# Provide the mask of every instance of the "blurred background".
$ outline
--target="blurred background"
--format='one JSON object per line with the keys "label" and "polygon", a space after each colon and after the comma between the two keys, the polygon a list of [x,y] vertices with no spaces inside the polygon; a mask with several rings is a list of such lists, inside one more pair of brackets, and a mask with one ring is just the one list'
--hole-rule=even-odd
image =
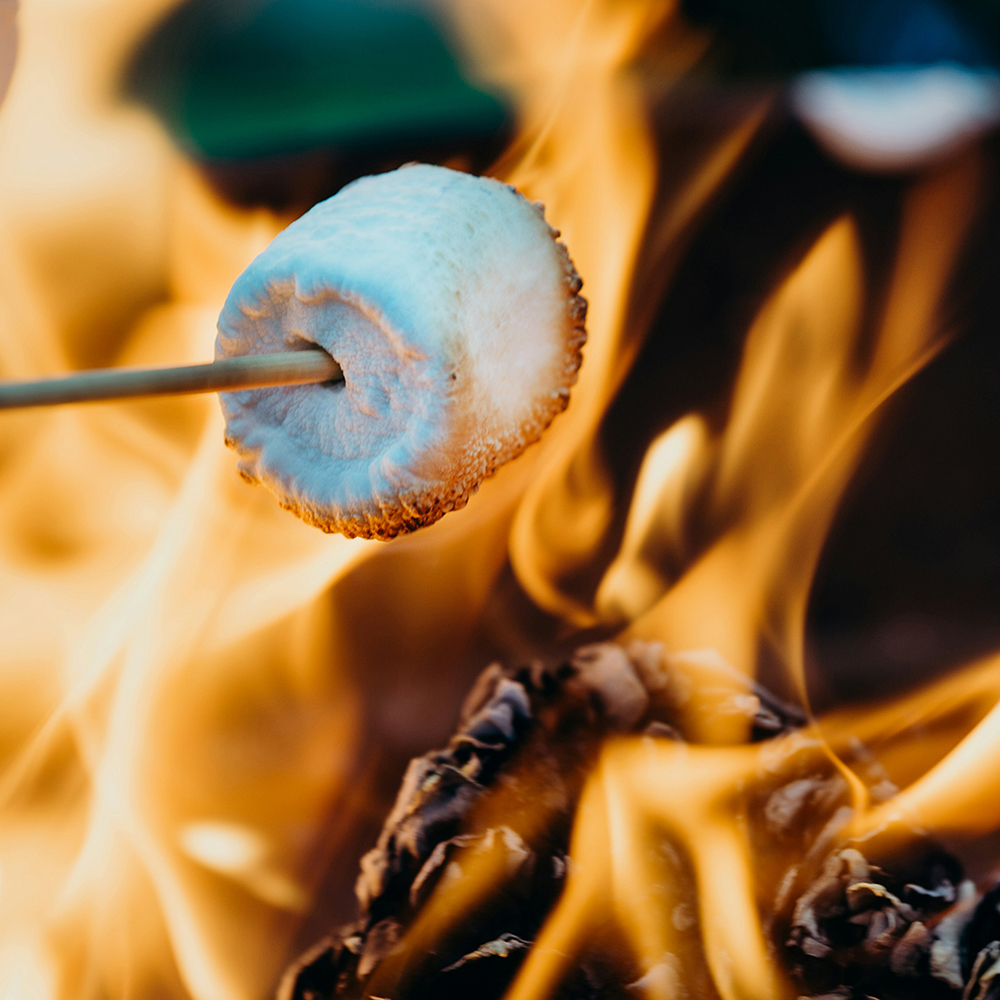
{"label": "blurred background", "polygon": [[[211,358],[215,319],[233,279],[284,225],[356,177],[420,160],[504,178],[545,203],[584,277],[591,338],[573,403],[541,442],[486,485],[465,511],[390,545],[320,535],[237,478],[214,397],[165,400],[0,415],[0,996],[14,998],[266,998],[289,960],[352,911],[357,859],[375,838],[409,757],[446,741],[471,681],[490,660],[552,659],[638,620],[784,476],[797,483],[822,449],[826,371],[863,382],[891,322],[924,332],[909,376],[876,384],[874,415],[817,531],[815,578],[801,593],[807,613],[802,663],[814,711],[896,695],[1000,646],[1000,209],[996,185],[1000,101],[1000,6],[987,0],[25,0],[0,4],[0,56],[8,89],[0,112],[0,377],[17,378],[95,365],[194,362]],[[853,227],[847,264],[806,288],[783,320],[782,354],[753,392],[779,401],[761,452],[742,451],[735,488],[721,491],[749,338],[807,256],[842,218]],[[788,695],[790,652],[761,626],[749,669]],[[850,337],[818,360],[807,345],[851,295],[858,301]],[[767,442],[801,416],[803,429],[776,472]]]}

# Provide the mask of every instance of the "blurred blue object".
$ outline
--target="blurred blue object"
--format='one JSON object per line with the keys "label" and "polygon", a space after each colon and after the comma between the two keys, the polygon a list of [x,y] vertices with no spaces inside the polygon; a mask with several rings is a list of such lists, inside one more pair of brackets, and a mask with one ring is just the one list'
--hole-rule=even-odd
{"label": "blurred blue object", "polygon": [[683,12],[695,23],[713,28],[727,54],[726,63],[735,74],[770,74],[845,64],[858,66],[956,64],[977,68],[1000,65],[1000,2],[996,0],[681,0]]}
{"label": "blurred blue object", "polygon": [[917,170],[945,157],[1000,123],[1000,0],[682,0],[683,10],[696,22],[715,29],[718,56],[715,62],[728,77],[790,75],[790,107],[828,153],[853,168],[866,171],[895,172]]}
{"label": "blurred blue object", "polygon": [[948,62],[971,66],[983,66],[989,62],[987,50],[955,10],[939,0],[820,0],[819,9],[833,61],[850,64],[873,65],[930,64]]}

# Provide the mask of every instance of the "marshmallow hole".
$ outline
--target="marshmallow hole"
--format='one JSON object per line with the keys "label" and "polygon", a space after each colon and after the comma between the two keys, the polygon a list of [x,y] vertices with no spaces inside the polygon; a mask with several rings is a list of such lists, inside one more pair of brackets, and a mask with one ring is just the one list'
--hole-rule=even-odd
{"label": "marshmallow hole", "polygon": [[[220,346],[228,354],[321,348],[337,361],[343,371],[343,382],[262,388],[226,394],[228,436],[241,441],[240,473],[250,482],[262,482],[298,508],[310,513],[319,497],[325,506],[334,501],[347,518],[353,515],[366,522],[373,495],[387,502],[421,484],[427,446],[440,432],[442,417],[430,384],[438,382],[432,361],[412,349],[364,310],[330,292],[306,297],[293,292],[271,298],[271,306],[246,329],[242,324],[220,336]],[[424,469],[426,475],[438,475],[438,469]]]}
{"label": "marshmallow hole", "polygon": [[288,343],[287,350],[291,352],[303,351],[318,352],[325,354],[336,364],[341,368],[341,373],[325,381],[314,384],[332,389],[343,388],[345,380],[343,374],[343,369],[337,360],[324,348],[313,340],[302,338],[293,339]]}

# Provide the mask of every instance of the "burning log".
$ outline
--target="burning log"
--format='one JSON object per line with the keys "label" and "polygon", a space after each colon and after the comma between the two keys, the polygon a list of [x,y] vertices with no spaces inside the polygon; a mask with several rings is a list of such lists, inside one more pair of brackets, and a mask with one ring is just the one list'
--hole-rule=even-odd
{"label": "burning log", "polygon": [[[579,648],[569,661],[549,668],[539,664],[511,669],[494,664],[484,671],[466,701],[458,730],[447,747],[413,760],[375,848],[363,858],[356,889],[360,912],[357,922],[332,934],[307,952],[288,971],[279,994],[281,1000],[316,1000],[337,996],[385,995],[394,997],[502,996],[563,888],[572,860],[568,857],[570,830],[582,789],[607,736],[639,732],[652,739],[680,740],[677,710],[678,693],[660,667],[662,646],[635,642],[627,648],[607,642]],[[488,901],[431,952],[420,953],[421,919],[435,891],[472,890],[484,867],[496,876]],[[605,952],[590,953],[571,980],[566,997],[642,994],[642,972],[623,960],[611,943]],[[730,707],[745,714],[756,739],[787,732],[803,722],[798,711],[750,684]],[[665,966],[648,974],[661,977],[674,974]]]}
{"label": "burning log", "polygon": [[[446,747],[412,761],[375,847],[363,858],[356,887],[359,919],[320,941],[288,969],[278,1000],[331,1000],[335,997],[391,997],[395,1000],[504,996],[532,948],[575,866],[569,835],[584,786],[606,738],[631,733],[652,740],[683,741],[680,688],[658,643],[603,644],[582,647],[561,665],[486,668],[466,701],[458,731]],[[785,768],[778,782],[755,790],[748,815],[763,874],[775,857],[783,874],[772,911],[765,919],[773,951],[800,996],[828,1000],[956,998],[987,1000],[1000,998],[1000,885],[981,897],[955,857],[923,838],[883,866],[870,860],[871,844],[837,840],[850,809],[847,782],[835,769],[819,770],[812,758],[805,775]],[[684,901],[671,912],[678,948],[650,968],[635,961],[609,920],[556,991],[560,1000],[673,995],[693,998],[718,996],[701,950],[696,907]],[[727,706],[746,715],[753,740],[775,742],[803,731],[803,715],[754,684]],[[697,890],[684,859],[665,835],[657,848],[681,898],[689,901]],[[852,763],[880,796],[893,793],[877,763],[858,745]]]}
{"label": "burning log", "polygon": [[856,995],[905,998],[949,996],[965,985],[969,974],[962,971],[959,933],[969,918],[976,893],[972,882],[962,879],[962,868],[954,857],[932,849],[903,867],[904,875],[874,866],[856,846],[833,851],[796,901],[785,944],[792,978],[812,995],[852,997]]}

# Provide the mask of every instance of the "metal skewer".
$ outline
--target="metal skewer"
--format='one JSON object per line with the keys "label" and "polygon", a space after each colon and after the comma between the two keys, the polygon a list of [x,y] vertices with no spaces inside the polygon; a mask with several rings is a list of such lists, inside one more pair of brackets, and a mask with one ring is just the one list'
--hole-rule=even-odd
{"label": "metal skewer", "polygon": [[309,349],[285,353],[241,356],[210,363],[168,368],[117,368],[86,370],[67,375],[31,381],[0,382],[0,409],[8,409],[153,396],[203,393],[343,380],[341,366],[322,349]]}

